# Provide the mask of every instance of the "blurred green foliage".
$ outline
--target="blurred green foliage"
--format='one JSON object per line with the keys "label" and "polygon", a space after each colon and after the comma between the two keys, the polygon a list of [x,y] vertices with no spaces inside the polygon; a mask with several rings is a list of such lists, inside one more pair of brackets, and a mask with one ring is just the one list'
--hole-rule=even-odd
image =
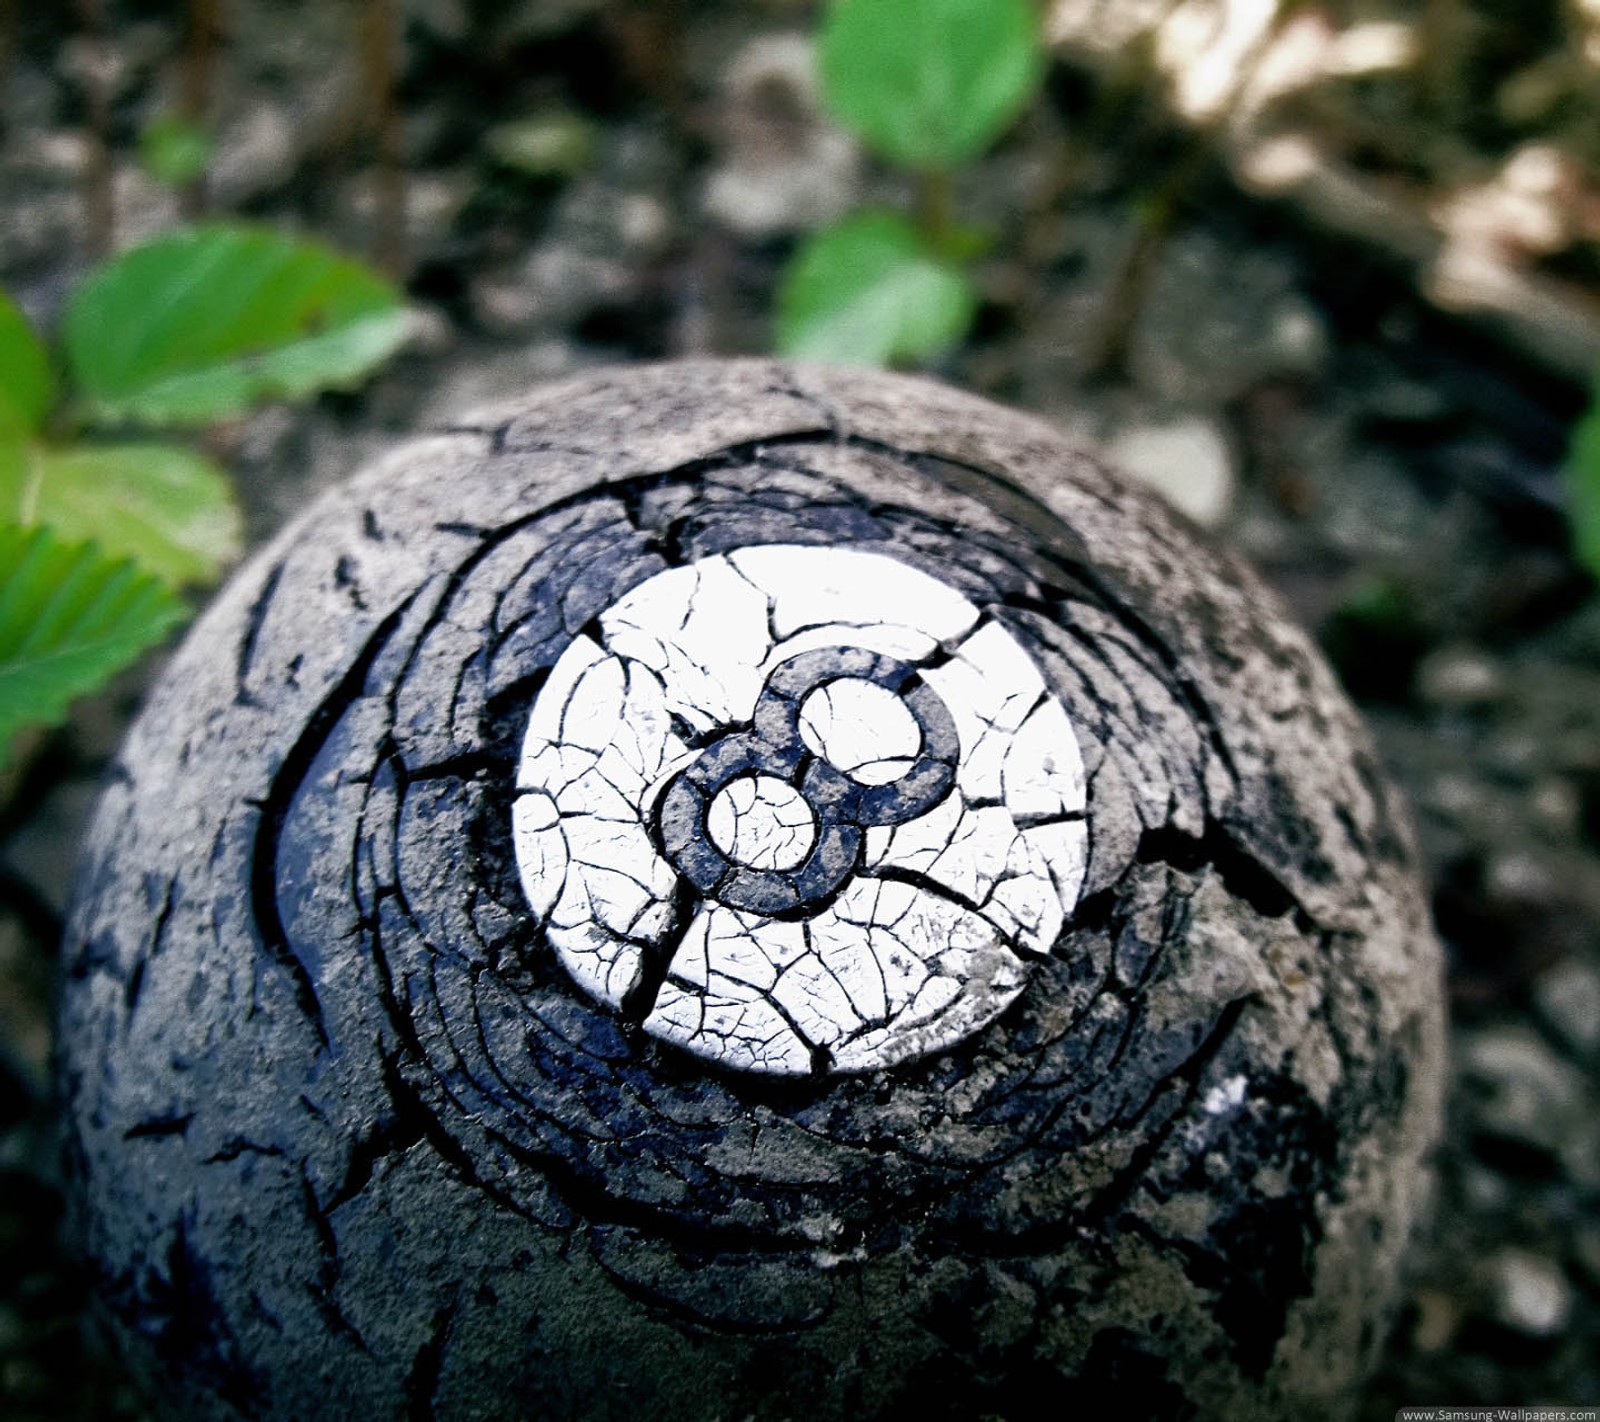
{"label": "blurred green foliage", "polygon": [[205,128],[178,114],[168,114],[153,119],[141,132],[139,138],[139,156],[144,169],[159,181],[180,188],[196,181],[204,175],[211,159],[214,145],[211,135]]}
{"label": "blurred green foliage", "polygon": [[64,353],[86,413],[98,422],[193,427],[238,415],[261,399],[300,399],[321,390],[351,386],[393,352],[406,336],[407,316],[390,282],[318,243],[257,228],[213,225],[164,236],[121,255],[90,275],[68,305],[63,328]]}
{"label": "blurred green foliage", "polygon": [[880,156],[915,173],[922,191],[917,224],[885,213],[855,213],[813,235],[799,248],[779,288],[776,343],[783,354],[866,366],[930,358],[957,344],[969,328],[978,300],[967,268],[974,251],[971,233],[950,218],[950,174],[989,147],[1033,100],[1046,64],[1038,16],[1027,0],[833,0],[818,41],[823,100],[829,112]]}
{"label": "blurred green foliage", "polygon": [[1026,0],[835,0],[820,36],[820,66],[825,104],[834,117],[888,161],[916,170],[946,170],[979,156],[1013,122],[1032,99],[1045,66],[1037,16]]}
{"label": "blurred green foliage", "polygon": [[18,729],[52,725],[64,716],[70,699],[101,684],[188,615],[181,588],[212,583],[240,549],[241,521],[230,482],[213,460],[189,446],[125,433],[129,426],[202,427],[239,416],[264,399],[297,399],[359,382],[399,347],[409,325],[401,296],[385,279],[317,243],[251,227],[212,224],[160,237],[114,258],[89,274],[67,303],[59,355],[54,355],[11,301],[0,292],[0,765]]}
{"label": "blurred green foliage", "polygon": [[1587,412],[1574,429],[1569,448],[1565,471],[1568,507],[1568,521],[1573,552],[1581,563],[1596,579],[1600,581],[1600,377],[1596,377],[1596,397]]}
{"label": "blurred green foliage", "polygon": [[594,122],[578,111],[564,108],[551,108],[493,127],[485,137],[485,148],[495,163],[525,178],[535,180],[559,180],[572,177],[591,167],[597,156],[598,136]]}
{"label": "blurred green foliage", "polygon": [[894,212],[864,211],[826,229],[801,250],[780,291],[777,325],[778,347],[791,356],[844,363],[883,365],[941,350],[959,341],[970,325],[975,303],[971,282],[960,268],[928,252],[917,227]]}

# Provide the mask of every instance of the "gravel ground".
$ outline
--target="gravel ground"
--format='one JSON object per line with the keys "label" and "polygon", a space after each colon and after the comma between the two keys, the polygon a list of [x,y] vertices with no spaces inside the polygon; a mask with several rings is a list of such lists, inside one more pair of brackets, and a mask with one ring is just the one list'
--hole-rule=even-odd
{"label": "gravel ground", "polygon": [[[1023,230],[1008,223],[982,273],[986,298],[974,343],[937,373],[1090,434],[1259,566],[1320,640],[1368,717],[1417,818],[1450,967],[1453,1075],[1434,1226],[1416,1247],[1411,1288],[1362,1416],[1377,1420],[1404,1404],[1600,1404],[1600,599],[1568,556],[1557,469],[1582,393],[1432,311],[1369,252],[1244,200],[1204,171],[1185,193],[1180,224],[1155,254],[1119,368],[1107,379],[1097,334],[1135,234],[1133,173],[1160,133],[1087,154],[1066,197]],[[214,438],[239,475],[252,541],[405,430],[590,364],[765,348],[771,285],[797,234],[865,198],[903,200],[899,187],[816,117],[802,5],[702,5],[678,36],[682,66],[653,65],[649,11],[583,2],[476,6],[433,0],[413,7],[402,96],[409,155],[409,285],[419,313],[412,347],[364,392],[299,410],[267,409]],[[55,1239],[61,1205],[49,1089],[53,959],[76,844],[102,768],[154,667],[142,668],[84,707],[0,783],[0,1414],[14,1419],[143,1415],[81,1325],[86,1291]],[[369,243],[375,210],[354,65],[327,62],[351,37],[340,7],[262,1],[236,7],[217,82],[220,136],[211,193],[224,209],[305,225],[355,248]],[[85,48],[32,14],[8,82],[0,173],[0,283],[48,322],[77,268]],[[174,102],[174,37],[132,4],[111,29],[120,234],[129,238],[173,220],[176,200],[123,157],[143,120]],[[1029,212],[1083,98],[1070,73],[1013,139],[963,178],[959,200],[973,214]],[[528,172],[505,163],[515,132],[562,136]]]}

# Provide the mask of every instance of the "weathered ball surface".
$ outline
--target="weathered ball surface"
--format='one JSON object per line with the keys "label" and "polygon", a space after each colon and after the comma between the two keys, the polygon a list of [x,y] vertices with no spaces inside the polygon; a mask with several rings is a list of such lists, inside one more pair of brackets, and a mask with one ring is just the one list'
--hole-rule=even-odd
{"label": "weathered ball surface", "polygon": [[1381,1342],[1438,1119],[1440,973],[1405,826],[1361,729],[1318,657],[1254,579],[1048,426],[925,381],[745,361],[611,371],[542,390],[488,418],[415,439],[323,499],[244,569],[191,634],[125,745],[91,832],[67,939],[62,1069],[80,1232],[114,1333],[166,1416],[679,1419],[1020,1416],[1107,1392],[1129,1418],[1338,1416]]}

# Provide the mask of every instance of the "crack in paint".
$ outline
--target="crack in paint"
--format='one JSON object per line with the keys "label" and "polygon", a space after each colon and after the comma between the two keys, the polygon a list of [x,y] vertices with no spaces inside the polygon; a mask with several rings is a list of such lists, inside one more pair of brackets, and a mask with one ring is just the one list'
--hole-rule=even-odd
{"label": "crack in paint", "polygon": [[[1082,763],[1070,723],[1026,653],[1002,626],[944,583],[882,552],[759,544],[660,573],[629,591],[563,652],[528,716],[512,831],[526,897],[565,967],[588,993],[667,1040],[726,1066],[785,1074],[870,1069],[942,1049],[993,1020],[1022,991],[1027,956],[1047,954],[1074,909],[1086,844]],[[687,918],[673,886],[688,881],[700,897]],[[801,810],[789,826],[774,818],[784,792]],[[724,847],[744,833],[752,845],[742,858]],[[761,856],[788,852],[793,862],[756,862]]]}
{"label": "crack in paint", "polygon": [[[477,1119],[490,1123],[496,1150],[523,1161],[534,1175],[587,1216],[618,1167],[630,1172],[657,1158],[653,1127],[637,1138],[646,1155],[620,1160],[601,1155],[577,1169],[583,1151],[618,1149],[618,1090],[632,1103],[624,1114],[663,1109],[664,1100],[646,1108],[641,1072],[677,1080],[681,1070],[649,1046],[657,1039],[624,1021],[565,1004],[546,926],[510,911],[521,895],[510,827],[499,822],[528,708],[546,694],[563,650],[585,638],[607,655],[606,611],[672,563],[688,567],[751,543],[740,509],[755,501],[732,455],[701,471],[674,471],[559,505],[484,534],[445,588],[401,623],[392,621],[366,645],[379,644],[358,695],[344,699],[356,744],[381,727],[383,773],[340,773],[348,784],[362,783],[350,898],[361,916],[350,928],[369,941],[385,1014],[405,1044],[391,1083],[420,1104],[423,1089],[439,1115],[426,1140],[437,1150],[454,1140],[449,1157],[462,1177],[522,1213],[530,1184],[472,1164]],[[785,924],[799,933],[793,956],[776,966],[786,994],[772,1018],[796,1050],[786,1059],[798,1071],[789,1077],[739,1071],[745,1097],[801,1109],[835,1064],[816,1052],[818,1033],[791,1005],[790,991],[803,979],[828,1001],[855,1002],[844,1050],[888,1026],[906,1000],[886,955],[907,957],[905,904],[878,900],[887,886],[863,884],[855,928],[870,928],[874,912],[884,957],[855,955],[877,983],[849,978],[807,918]],[[1081,661],[1063,662],[1062,626],[1083,611],[1120,618],[1121,608],[1074,603],[1075,593],[1037,590],[1020,570],[995,579],[977,621],[953,636],[917,644],[925,675],[945,669],[954,680],[972,679],[964,643],[984,628],[1051,656],[1044,685],[1074,686],[1074,713],[1106,718],[1092,732],[1095,761],[1085,788],[1103,807],[1107,791],[1094,783],[1108,751],[1124,756],[1149,729],[1100,698],[1116,674],[1106,668],[1098,686],[1083,677]],[[1005,1146],[991,1145],[929,1185],[924,1208],[930,1223],[946,1214],[948,1192],[1009,1160],[1042,1151],[1055,1155],[1103,1132],[1138,1128],[1095,1107],[1095,1135],[1083,1135],[1069,1101],[1101,1098],[1092,1075],[1131,1047],[1136,1026],[1125,1010],[1118,1031],[1076,1068],[1065,1104],[1041,1057],[991,1094],[982,1120],[1007,1121]],[[944,566],[914,549],[928,545],[929,534],[905,535],[914,514],[886,507],[864,523],[860,504],[830,497],[828,485],[817,481],[806,502],[805,522],[794,524],[794,504],[773,503],[795,548],[811,550],[837,543],[841,529],[864,556],[889,556],[918,571]],[[459,910],[434,901],[434,888],[414,903],[406,886],[428,860],[425,840],[410,848],[400,833],[419,792],[428,786],[447,797],[433,801],[488,844],[440,850],[501,887],[469,890]],[[1044,959],[1053,975],[1071,967],[1103,931],[1116,884],[1139,863],[1130,846],[1114,877],[1098,886]],[[840,625],[857,635],[873,621],[858,614],[792,618],[779,626],[779,604],[730,564],[759,603],[760,640],[769,648],[786,635],[838,646]],[[697,1167],[690,1181],[692,1211],[641,1205],[640,1223],[674,1236],[687,1220],[713,1209],[723,1187]],[[724,723],[705,715],[668,717],[666,729],[689,758],[749,715]],[[703,907],[690,897],[667,910],[662,980],[675,973],[679,949]],[[278,777],[263,813],[263,825],[303,812],[295,803],[296,785],[308,775],[309,756]],[[1036,811],[1014,817],[1016,830],[1071,825],[1091,850],[1092,805],[1056,813]],[[897,1135],[871,1146],[871,1159],[918,1161],[931,1170],[940,1154]],[[969,727],[974,745],[1044,703],[1036,694],[1009,711],[974,715]],[[432,642],[464,651],[442,666],[446,685],[427,703],[416,694],[435,675]],[[606,796],[620,796],[616,765],[591,748],[595,787]],[[618,920],[626,942],[642,952],[648,903]],[[995,792],[962,796],[968,810],[1005,812],[1004,783]],[[1135,654],[1146,675],[1172,695],[1160,656],[1148,649]],[[619,684],[624,694],[660,674],[659,667],[632,662]],[[782,1226],[757,1247],[802,1248]],[[598,845],[627,821],[592,817]],[[935,836],[919,848],[926,859],[949,853],[951,840]],[[721,940],[732,950],[749,939],[734,919]],[[650,879],[632,864],[614,882],[637,887]],[[706,1020],[703,989],[692,985],[696,1025]],[[766,1038],[745,1024],[752,1046],[772,1061]],[[487,646],[469,654],[463,641],[476,625]],[[487,663],[486,675],[464,676],[468,654]],[[688,673],[706,676],[707,656],[684,659]],[[338,692],[318,719],[323,740],[334,734],[326,719]],[[1187,744],[1173,750],[1172,771],[1190,751]],[[1085,1022],[1081,1010],[1068,1019],[1069,1035]],[[477,921],[481,901],[498,929]],[[563,527],[582,537],[581,544],[552,532]],[[1192,769],[1184,784],[1204,784],[1204,774]],[[939,539],[955,532],[929,519]],[[969,1041],[951,1050],[963,1058],[974,1049]],[[506,1031],[519,1016],[532,1030]],[[736,1081],[722,1076],[718,1091],[736,1089]],[[1108,979],[1093,992],[1124,990]],[[432,878],[426,870],[414,882],[420,892]],[[748,525],[770,537],[770,521]],[[983,557],[1009,558],[996,544]],[[1193,755],[1206,756],[1203,738],[1195,740]],[[545,1079],[560,1096],[559,1106],[544,1088]],[[431,706],[428,723],[417,718],[424,704]],[[833,1150],[844,1143],[823,1131]],[[1082,586],[1064,574],[1062,588]]]}

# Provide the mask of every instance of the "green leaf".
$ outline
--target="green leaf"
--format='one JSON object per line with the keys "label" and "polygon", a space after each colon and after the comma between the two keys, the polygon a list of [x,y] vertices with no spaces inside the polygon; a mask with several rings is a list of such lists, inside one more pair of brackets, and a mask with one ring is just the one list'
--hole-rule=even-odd
{"label": "green leaf", "polygon": [[92,275],[75,296],[65,316],[64,339],[69,366],[94,418],[195,426],[239,414],[257,400],[304,398],[322,389],[351,387],[395,351],[405,338],[408,320],[396,288],[373,272],[319,244],[249,227],[207,226],[156,239],[115,259]]}
{"label": "green leaf", "polygon": [[978,155],[1018,116],[1032,98],[1044,70],[1044,54],[1038,17],[1028,0],[834,0],[821,34],[820,63],[824,101],[834,116],[888,160],[917,169],[950,168]]}
{"label": "green leaf", "polygon": [[1600,580],[1600,401],[1596,401],[1574,429],[1565,470],[1568,499],[1568,518],[1573,550],[1578,559],[1591,574]]}
{"label": "green leaf", "polygon": [[0,291],[0,439],[20,437],[33,433],[41,426],[55,398],[55,384],[47,352],[16,306]]}
{"label": "green leaf", "polygon": [[238,556],[241,546],[241,521],[229,481],[211,461],[182,447],[150,443],[50,449],[36,444],[0,444],[0,519],[22,524],[45,523],[67,538],[93,540],[108,554],[133,558],[142,568],[172,586],[213,583],[224,565]]}
{"label": "green leaf", "polygon": [[153,119],[139,135],[139,152],[142,165],[155,178],[174,187],[182,187],[196,180],[205,172],[212,155],[213,141],[206,129],[180,114],[166,114]]}
{"label": "green leaf", "polygon": [[580,113],[552,109],[498,125],[488,132],[485,141],[489,154],[499,164],[528,178],[551,179],[572,177],[593,165],[598,140],[594,124]]}
{"label": "green leaf", "polygon": [[913,225],[895,213],[870,212],[855,215],[815,235],[802,247],[786,273],[779,293],[777,346],[784,355],[856,365],[883,365],[895,360],[928,358],[959,342],[970,324],[976,303],[970,281],[962,271],[930,255]]}
{"label": "green leaf", "polygon": [[60,542],[48,528],[27,529],[0,524],[0,763],[16,732],[27,726],[50,726],[62,720],[72,699],[95,689],[161,639],[188,614],[188,608],[157,579],[137,569],[131,561],[108,558],[92,544]]}

